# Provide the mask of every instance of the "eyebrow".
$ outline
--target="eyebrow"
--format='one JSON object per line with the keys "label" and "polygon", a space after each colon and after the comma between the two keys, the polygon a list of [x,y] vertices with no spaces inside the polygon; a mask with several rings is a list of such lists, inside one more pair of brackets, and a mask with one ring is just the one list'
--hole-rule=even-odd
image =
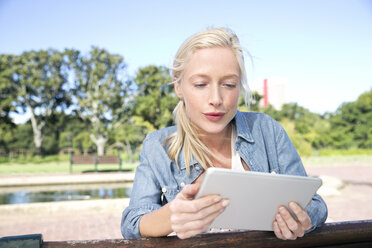
{"label": "eyebrow", "polygon": [[229,74],[227,75],[222,77],[222,80],[227,79],[233,78],[237,79],[241,78],[237,75],[235,74]]}
{"label": "eyebrow", "polygon": [[[192,75],[189,79],[190,80],[192,80],[199,77],[202,78],[211,78],[208,75],[204,74],[196,74]],[[235,74],[229,74],[224,76],[220,79],[223,80],[233,78],[239,79],[239,76]]]}

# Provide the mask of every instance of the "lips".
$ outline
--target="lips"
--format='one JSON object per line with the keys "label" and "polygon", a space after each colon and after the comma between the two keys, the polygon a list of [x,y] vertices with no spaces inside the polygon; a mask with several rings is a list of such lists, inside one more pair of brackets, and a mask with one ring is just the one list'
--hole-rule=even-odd
{"label": "lips", "polygon": [[207,112],[209,113],[204,113],[205,117],[210,120],[213,121],[217,121],[222,119],[225,114],[226,113],[220,112]]}

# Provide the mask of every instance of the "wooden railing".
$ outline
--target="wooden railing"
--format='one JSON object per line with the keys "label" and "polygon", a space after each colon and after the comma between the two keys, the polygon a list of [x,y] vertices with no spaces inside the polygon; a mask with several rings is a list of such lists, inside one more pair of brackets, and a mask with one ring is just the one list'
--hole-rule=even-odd
{"label": "wooden railing", "polygon": [[[155,247],[178,247],[264,247],[320,247],[372,247],[372,220],[362,220],[364,221],[344,222],[328,223],[318,228],[314,231],[308,234],[303,237],[293,241],[289,240],[286,241],[277,239],[272,232],[264,232],[252,231],[227,233],[205,234],[197,236],[192,238],[181,240],[176,237],[150,238],[145,238],[128,240],[124,239],[106,240],[72,241],[51,241],[43,242],[40,240],[41,245],[34,247],[51,248],[64,248],[68,247],[83,248],[106,248]],[[1,238],[0,240],[0,248],[1,247]]]}

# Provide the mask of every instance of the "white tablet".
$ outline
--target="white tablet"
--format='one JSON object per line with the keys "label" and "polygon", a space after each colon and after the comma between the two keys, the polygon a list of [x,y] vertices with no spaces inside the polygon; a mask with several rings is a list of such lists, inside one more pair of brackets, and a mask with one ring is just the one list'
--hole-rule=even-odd
{"label": "white tablet", "polygon": [[251,230],[272,231],[272,224],[279,207],[282,205],[288,207],[288,203],[291,201],[297,202],[301,207],[305,208],[312,198],[322,183],[322,179],[308,177],[266,173],[246,171],[242,172],[228,169],[214,168],[209,168],[206,172],[198,192],[196,198],[212,194],[219,194],[222,198],[226,198],[230,200],[230,204],[222,214],[215,219],[210,228],[237,229]]}

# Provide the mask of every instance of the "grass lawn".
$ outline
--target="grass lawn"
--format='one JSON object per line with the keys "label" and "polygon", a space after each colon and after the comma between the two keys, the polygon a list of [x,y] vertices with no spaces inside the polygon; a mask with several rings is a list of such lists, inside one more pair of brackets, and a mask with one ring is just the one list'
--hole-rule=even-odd
{"label": "grass lawn", "polygon": [[[69,162],[49,162],[47,163],[42,163],[38,164],[34,163],[28,163],[24,164],[16,163],[0,163],[0,175],[9,174],[52,174],[69,173],[70,167]],[[94,164],[90,165],[73,165],[73,173],[93,172],[95,168]],[[119,171],[119,165],[115,164],[109,165],[111,164],[102,164],[98,166],[98,171],[100,172],[115,171]],[[122,171],[134,170],[139,163],[138,161],[134,163],[122,163]]]}
{"label": "grass lawn", "polygon": [[372,155],[355,155],[351,156],[321,156],[303,157],[302,160],[304,165],[307,166],[372,166]]}
{"label": "grass lawn", "polygon": [[[0,175],[13,174],[52,174],[69,173],[69,162],[65,161],[61,162],[56,162],[34,163],[18,163],[14,162],[8,163],[0,163]],[[372,155],[356,155],[352,156],[321,156],[303,157],[302,160],[305,166],[353,166],[357,165],[368,166],[372,166]],[[95,168],[93,164],[91,165],[73,165],[73,173],[93,172]],[[110,165],[102,164],[97,166],[99,172],[115,171],[119,171],[119,166],[115,164]],[[123,163],[122,168],[123,171],[134,171],[139,162],[132,163]]]}

